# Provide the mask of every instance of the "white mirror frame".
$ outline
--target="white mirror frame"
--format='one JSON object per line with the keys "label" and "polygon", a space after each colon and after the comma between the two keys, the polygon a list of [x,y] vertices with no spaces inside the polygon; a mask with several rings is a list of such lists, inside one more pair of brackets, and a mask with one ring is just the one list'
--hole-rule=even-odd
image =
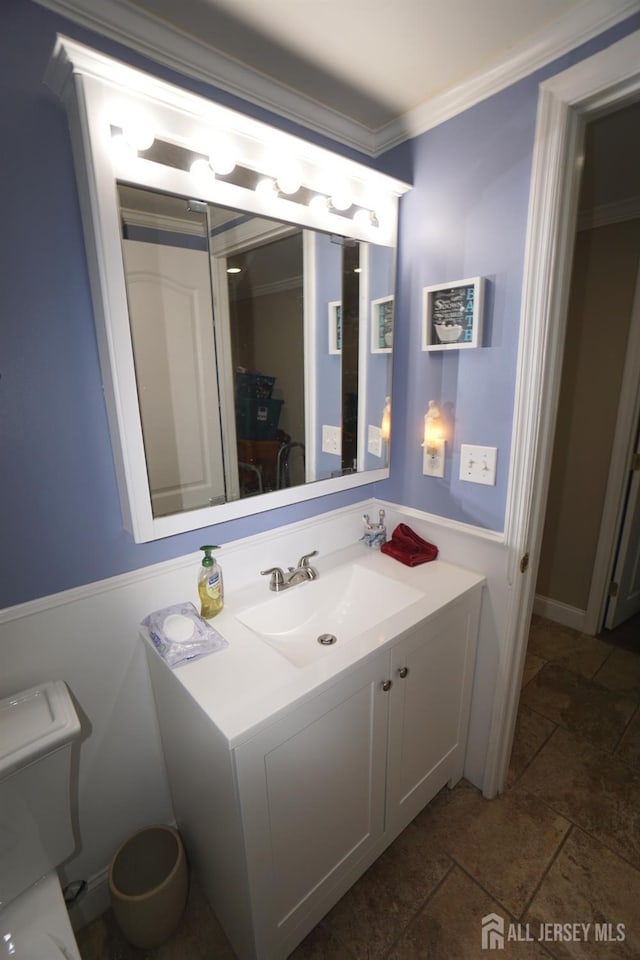
{"label": "white mirror frame", "polygon": [[[107,411],[125,528],[137,542],[147,542],[370,483],[388,476],[388,467],[271,492],[261,498],[249,498],[157,518],[153,516],[139,411],[122,254],[116,180],[203,200],[380,245],[396,246],[398,199],[410,186],[125,65],[72,40],[59,36],[44,80],[64,103],[68,114],[85,237]],[[316,210],[281,196],[265,198],[253,190],[216,179],[196,189],[191,173],[140,158],[132,162],[113,158],[111,127],[121,127],[124,116],[132,110],[149,121],[159,139],[205,153],[204,144],[218,133],[233,139],[241,165],[254,171],[266,170],[267,156],[277,152],[296,162],[306,189],[327,193],[327,173],[348,187],[355,204],[375,211],[377,222],[361,224],[335,210]]]}

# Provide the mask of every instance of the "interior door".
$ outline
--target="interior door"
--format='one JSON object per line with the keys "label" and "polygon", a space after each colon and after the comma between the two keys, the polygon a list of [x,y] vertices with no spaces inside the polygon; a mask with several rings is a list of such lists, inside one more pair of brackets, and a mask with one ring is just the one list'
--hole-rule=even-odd
{"label": "interior door", "polygon": [[633,459],[627,499],[625,507],[618,550],[614,567],[613,582],[616,586],[615,595],[609,597],[605,622],[605,626],[611,630],[640,611],[640,431],[636,441],[636,448]]}
{"label": "interior door", "polygon": [[129,310],[146,459],[154,517],[225,502],[225,486],[208,253],[204,251],[123,239]]}

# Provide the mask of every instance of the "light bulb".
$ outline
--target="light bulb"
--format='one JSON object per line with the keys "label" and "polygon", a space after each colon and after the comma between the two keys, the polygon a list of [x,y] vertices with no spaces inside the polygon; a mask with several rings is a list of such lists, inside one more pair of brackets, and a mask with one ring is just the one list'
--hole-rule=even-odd
{"label": "light bulb", "polygon": [[329,211],[329,200],[325,195],[317,194],[311,198],[308,204],[309,208],[320,213]]}
{"label": "light bulb", "polygon": [[212,169],[216,174],[223,175],[230,174],[234,169],[237,163],[236,151],[231,141],[227,137],[221,136],[216,138],[209,150],[209,163]]}
{"label": "light bulb", "polygon": [[345,184],[339,184],[334,187],[330,198],[332,206],[337,210],[342,211],[349,209],[352,204],[352,199],[351,192]]}
{"label": "light bulb", "polygon": [[196,182],[204,186],[211,184],[215,179],[215,174],[211,168],[208,161],[201,157],[197,159],[191,164],[190,171],[191,175]]}
{"label": "light bulb", "polygon": [[372,212],[368,210],[362,208],[357,210],[353,217],[353,222],[362,227],[368,227],[372,225]]}
{"label": "light bulb", "polygon": [[295,165],[289,164],[279,170],[277,177],[277,186],[282,192],[289,195],[294,194],[301,188],[301,174]]}
{"label": "light bulb", "polygon": [[123,125],[122,130],[123,137],[130,146],[138,151],[145,151],[151,147],[155,139],[155,135],[150,123],[143,117],[139,115],[129,117]]}
{"label": "light bulb", "polygon": [[132,163],[138,159],[137,152],[126,139],[122,133],[112,136],[110,143],[110,148],[113,158],[121,163]]}
{"label": "light bulb", "polygon": [[258,182],[255,189],[257,194],[264,199],[275,199],[278,195],[278,190],[276,182],[272,178],[266,177]]}

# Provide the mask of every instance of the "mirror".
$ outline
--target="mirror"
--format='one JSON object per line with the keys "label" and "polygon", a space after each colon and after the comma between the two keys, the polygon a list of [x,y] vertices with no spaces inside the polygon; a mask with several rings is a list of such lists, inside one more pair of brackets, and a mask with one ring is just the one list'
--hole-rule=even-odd
{"label": "mirror", "polygon": [[[189,198],[153,191],[119,182],[118,193],[123,263],[142,432],[153,516],[160,517],[278,491],[316,481],[388,466],[388,445],[378,437],[386,397],[391,393],[392,319],[389,315],[394,283],[394,248],[370,245]],[[386,303],[386,340],[380,340],[375,303]]]}
{"label": "mirror", "polygon": [[397,201],[409,186],[384,174],[124,64],[65,37],[58,37],[45,79],[67,108],[83,221],[106,405],[125,528],[142,543],[344,490],[388,476],[388,448],[380,426],[389,419]]}

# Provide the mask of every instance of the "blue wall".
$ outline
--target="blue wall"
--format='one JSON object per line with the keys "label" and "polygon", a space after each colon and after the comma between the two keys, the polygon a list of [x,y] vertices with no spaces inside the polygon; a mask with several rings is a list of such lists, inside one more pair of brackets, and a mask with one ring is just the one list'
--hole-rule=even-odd
{"label": "blue wall", "polygon": [[[384,483],[274,511],[150,544],[136,545],[123,530],[102,391],[79,210],[66,119],[62,107],[41,81],[58,31],[137,66],[361,161],[367,159],[206,85],[182,79],[26,0],[3,0],[3,57],[0,61],[0,112],[4,141],[0,207],[3,213],[0,283],[0,444],[2,469],[0,606],[10,605],[194,551],[204,540],[221,543],[357,501],[372,493],[445,516],[501,530],[504,518],[531,155],[538,82],[640,26],[639,16],[535,75],[380,158],[379,167],[416,185],[402,203],[396,318],[393,402],[392,476]],[[479,274],[489,277],[485,349],[436,355],[420,351],[421,287]],[[456,425],[445,480],[421,477],[421,422],[430,398],[447,404]],[[495,489],[456,482],[458,443],[471,442],[499,446],[498,483]]]}
{"label": "blue wall", "polygon": [[[411,165],[413,188],[402,200],[401,212],[396,322],[394,340],[393,420],[390,479],[375,486],[377,495],[398,503],[497,531],[503,530],[507,491],[529,191],[539,83],[639,28],[640,16],[635,16],[561,59],[413,140],[409,157],[406,144],[381,158],[388,172],[405,177]],[[422,287],[476,276],[487,277],[483,348],[424,353],[421,348]],[[422,476],[423,419],[430,399],[439,402],[450,426],[444,479]],[[459,479],[461,442],[498,447],[496,487],[475,485]]]}

